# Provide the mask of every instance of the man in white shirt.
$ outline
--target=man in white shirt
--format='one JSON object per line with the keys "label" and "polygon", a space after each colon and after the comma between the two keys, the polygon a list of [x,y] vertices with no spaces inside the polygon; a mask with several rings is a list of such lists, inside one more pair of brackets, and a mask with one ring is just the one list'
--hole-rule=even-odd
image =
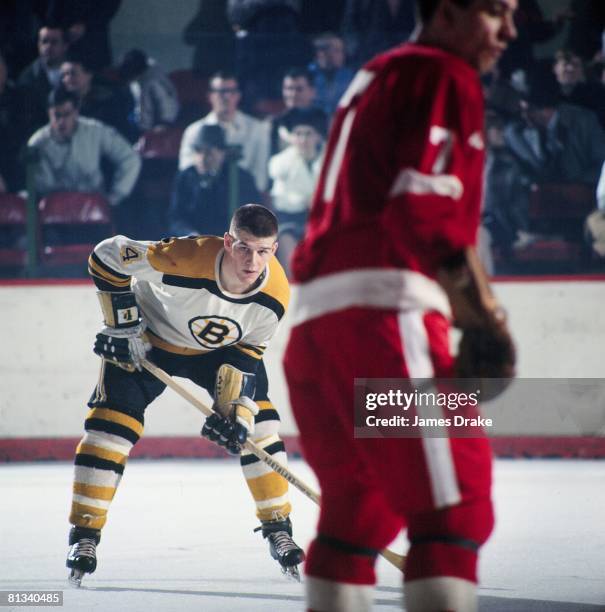
{"label": "man in white shirt", "polygon": [[210,88],[209,99],[212,110],[208,115],[188,126],[183,135],[179,155],[179,169],[183,170],[193,164],[195,151],[193,145],[199,132],[203,125],[218,124],[224,129],[228,145],[241,147],[240,166],[249,172],[254,176],[257,188],[261,191],[266,190],[268,182],[268,174],[267,167],[269,156],[270,134],[270,124],[256,119],[238,110],[241,95],[237,79],[234,75],[222,72],[215,74],[210,80]]}
{"label": "man in white shirt", "polygon": [[[114,129],[98,121],[79,116],[79,100],[77,95],[60,86],[49,94],[48,105],[49,123],[35,132],[28,142],[28,146],[35,149],[38,157],[35,174],[35,189],[38,197],[57,191],[95,192],[104,194],[111,205],[115,206],[130,195],[140,172],[141,160],[126,140]],[[111,185],[106,186],[101,165],[101,159],[107,159],[113,169]]]}

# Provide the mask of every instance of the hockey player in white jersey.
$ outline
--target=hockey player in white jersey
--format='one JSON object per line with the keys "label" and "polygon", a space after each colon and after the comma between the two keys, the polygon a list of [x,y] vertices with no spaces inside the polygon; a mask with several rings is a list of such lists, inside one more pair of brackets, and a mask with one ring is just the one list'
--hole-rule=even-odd
{"label": "hockey player in white jersey", "polygon": [[292,539],[287,481],[242,447],[248,437],[279,461],[286,463],[285,447],[278,434],[279,415],[270,401],[263,354],[289,304],[289,285],[275,254],[278,225],[273,213],[260,205],[249,204],[236,210],[225,237],[199,236],[142,243],[119,235],[99,243],[89,258],[89,271],[98,291],[106,327],[96,337],[94,351],[103,358],[98,383],[89,401],[84,435],[76,451],[67,566],[71,569],[70,580],[78,586],[84,574],[96,570],[96,550],[111,502],[121,478],[130,452],[143,433],[145,408],[166,389],[164,384],[140,366],[145,357],[172,375],[188,378],[213,394],[215,412],[205,423],[201,435],[225,447],[230,453],[240,453],[244,476],[254,499],[263,537],[268,540],[271,554],[286,573],[298,579],[298,567],[305,555]]}

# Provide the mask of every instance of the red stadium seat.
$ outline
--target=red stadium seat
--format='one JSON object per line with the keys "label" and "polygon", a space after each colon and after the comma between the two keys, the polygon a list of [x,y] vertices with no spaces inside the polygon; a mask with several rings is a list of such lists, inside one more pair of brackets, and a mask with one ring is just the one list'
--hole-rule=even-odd
{"label": "red stadium seat", "polygon": [[541,220],[547,219],[568,220],[576,219],[582,222],[595,207],[595,189],[590,185],[578,183],[545,183],[537,186],[531,193],[529,211],[530,219]]}
{"label": "red stadium seat", "polygon": [[18,267],[25,266],[27,262],[27,251],[26,246],[27,234],[26,230],[27,218],[26,202],[25,199],[15,194],[0,194],[0,266],[7,267]]}
{"label": "red stadium seat", "polygon": [[177,122],[180,125],[185,126],[202,117],[208,113],[210,109],[208,98],[208,79],[197,76],[196,73],[190,70],[177,70],[169,73],[169,77],[176,88],[181,108]]}
{"label": "red stadium seat", "polygon": [[514,252],[511,263],[523,272],[553,273],[572,272],[585,269],[587,264],[587,252],[584,241],[583,229],[586,217],[595,207],[595,190],[588,185],[577,183],[546,183],[535,186],[530,195],[529,209],[528,213],[531,232],[537,234],[537,238],[529,245]]}
{"label": "red stadium seat", "polygon": [[89,255],[93,248],[100,240],[113,234],[114,232],[109,204],[103,196],[97,193],[57,192],[42,199],[38,206],[38,226],[40,263],[52,266],[70,264],[86,264]]}
{"label": "red stadium seat", "polygon": [[271,98],[265,98],[258,100],[254,107],[254,114],[262,118],[279,115],[285,111],[285,106],[283,100],[280,98],[275,99]]}
{"label": "red stadium seat", "polygon": [[157,130],[149,130],[143,133],[134,147],[139,153],[143,159],[161,159],[174,160],[178,159],[180,144],[183,133],[183,129],[178,127],[168,127]]}

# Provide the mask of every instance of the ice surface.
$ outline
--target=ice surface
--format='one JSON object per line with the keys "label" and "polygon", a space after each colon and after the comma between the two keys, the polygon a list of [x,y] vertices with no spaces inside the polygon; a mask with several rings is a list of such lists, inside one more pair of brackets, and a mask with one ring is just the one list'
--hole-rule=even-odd
{"label": "ice surface", "polygon": [[[86,576],[80,589],[69,588],[65,563],[72,466],[65,463],[11,464],[0,465],[1,524],[0,529],[0,590],[64,590],[64,611],[83,611],[266,612],[304,611],[304,586],[284,579],[260,534],[251,532],[257,524],[253,505],[236,460],[164,460],[160,461],[130,461],[115,499],[98,550],[99,567],[93,575]],[[492,612],[575,612],[605,610],[604,552],[605,462],[548,460],[497,461],[495,487],[498,527],[483,552],[481,568],[480,610]],[[402,610],[401,579],[399,572],[381,559],[378,566],[379,579],[375,599],[375,610]],[[299,492],[292,491],[295,539],[305,547],[312,537],[318,508]],[[310,485],[317,486],[311,471],[299,460],[290,462],[292,470]],[[391,546],[397,550],[403,546],[402,540]]]}

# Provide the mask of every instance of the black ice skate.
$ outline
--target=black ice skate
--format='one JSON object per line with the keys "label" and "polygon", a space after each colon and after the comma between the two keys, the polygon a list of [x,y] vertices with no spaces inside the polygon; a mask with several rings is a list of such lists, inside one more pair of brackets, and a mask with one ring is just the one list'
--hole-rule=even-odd
{"label": "black ice skate", "polygon": [[101,534],[99,530],[77,527],[72,527],[69,536],[69,543],[70,547],[66,562],[66,566],[71,569],[69,577],[69,582],[75,586],[80,587],[84,574],[91,573],[95,571],[97,563],[96,556],[96,545],[99,543]]}
{"label": "black ice skate", "polygon": [[305,559],[304,551],[292,540],[292,527],[290,519],[288,519],[269,521],[262,521],[261,527],[256,528],[255,531],[262,530],[262,534],[269,542],[271,556],[280,564],[282,572],[287,576],[300,582],[300,574],[297,566]]}

